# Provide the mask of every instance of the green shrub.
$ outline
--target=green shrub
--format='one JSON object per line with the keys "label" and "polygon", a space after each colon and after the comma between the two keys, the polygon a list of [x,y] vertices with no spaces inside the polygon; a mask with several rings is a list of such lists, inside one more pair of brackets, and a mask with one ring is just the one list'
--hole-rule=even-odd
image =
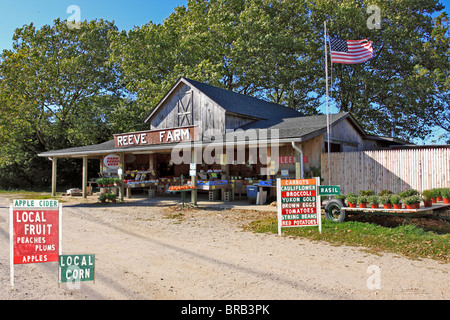
{"label": "green shrub", "polygon": [[368,199],[368,203],[371,203],[369,204],[374,205],[378,204],[378,196],[374,195],[370,195],[372,196],[368,196],[367,201]]}
{"label": "green shrub", "polygon": [[385,196],[389,196],[393,194],[393,192],[389,190],[383,190],[378,194],[380,197]]}
{"label": "green shrub", "polygon": [[402,198],[406,198],[412,196],[419,195],[419,192],[417,190],[413,189],[408,189],[410,190],[406,190],[399,193],[399,196]]}
{"label": "green shrub", "polygon": [[424,190],[422,194],[424,202],[425,201],[431,201],[431,199],[435,197],[435,192],[432,190]]}
{"label": "green shrub", "polygon": [[399,195],[395,194],[391,196],[390,199],[391,203],[394,204],[398,204],[402,203],[402,199]]}
{"label": "green shrub", "polygon": [[380,203],[384,205],[385,204],[391,204],[391,199],[390,195],[383,195],[385,196],[380,196]]}
{"label": "green shrub", "polygon": [[358,196],[356,194],[352,193],[348,193],[346,196],[347,202],[349,203],[356,204],[357,202]]}
{"label": "green shrub", "polygon": [[442,188],[441,192],[440,192],[443,198],[450,198],[450,188]]}
{"label": "green shrub", "polygon": [[368,201],[368,200],[367,196],[363,195],[360,195],[357,199],[357,203],[360,204],[367,203]]}
{"label": "green shrub", "polygon": [[375,192],[372,190],[360,190],[359,194],[361,195],[359,196],[366,196],[366,197],[370,196],[375,195]]}

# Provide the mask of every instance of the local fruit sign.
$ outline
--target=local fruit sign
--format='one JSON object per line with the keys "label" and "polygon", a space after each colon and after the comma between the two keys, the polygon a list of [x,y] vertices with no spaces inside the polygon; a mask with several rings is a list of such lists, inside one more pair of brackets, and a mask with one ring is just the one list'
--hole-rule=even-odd
{"label": "local fruit sign", "polygon": [[319,226],[319,230],[321,233],[321,221],[320,217],[321,209],[320,194],[317,193],[320,181],[317,177],[313,179],[278,179],[277,188],[278,220],[278,232],[281,236],[281,227]]}
{"label": "local fruit sign", "polygon": [[60,209],[57,200],[14,200],[11,209],[11,215],[12,239],[11,244],[13,247],[13,264],[20,264],[51,262],[58,261],[60,245]]}

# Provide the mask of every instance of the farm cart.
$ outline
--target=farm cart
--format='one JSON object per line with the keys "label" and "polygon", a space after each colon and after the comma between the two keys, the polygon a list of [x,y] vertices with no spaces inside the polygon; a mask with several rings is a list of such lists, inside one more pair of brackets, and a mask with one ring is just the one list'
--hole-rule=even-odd
{"label": "farm cart", "polygon": [[330,221],[339,222],[344,222],[346,219],[348,214],[359,214],[385,216],[397,216],[404,217],[409,224],[409,218],[416,218],[431,217],[435,211],[444,210],[450,208],[450,204],[438,204],[431,207],[422,208],[418,209],[390,209],[354,208],[346,207],[342,200],[332,199],[325,204],[325,218]]}

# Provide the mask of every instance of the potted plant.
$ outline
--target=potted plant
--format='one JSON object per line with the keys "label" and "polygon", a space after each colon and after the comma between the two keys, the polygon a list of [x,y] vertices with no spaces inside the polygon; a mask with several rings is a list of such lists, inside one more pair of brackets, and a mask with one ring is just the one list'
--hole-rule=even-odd
{"label": "potted plant", "polygon": [[379,208],[378,201],[378,196],[374,195],[372,195],[367,197],[368,202],[371,206],[372,209],[376,209]]}
{"label": "potted plant", "polygon": [[395,210],[396,209],[402,209],[402,200],[400,196],[396,194],[395,194],[390,197],[390,200]]}
{"label": "potted plant", "polygon": [[359,195],[357,199],[357,203],[358,203],[360,208],[365,208],[367,207],[367,203],[368,201],[367,196],[363,195]]}
{"label": "potted plant", "polygon": [[436,201],[443,201],[443,199],[442,192],[443,188],[436,188],[434,189],[436,193]]}
{"label": "potted plant", "polygon": [[440,193],[443,198],[444,203],[446,204],[450,204],[450,188],[443,188],[440,192]]}
{"label": "potted plant", "polygon": [[107,195],[108,199],[108,200],[113,201],[111,202],[116,203],[117,197],[117,195],[113,193],[110,193]]}
{"label": "potted plant", "polygon": [[96,180],[96,182],[98,186],[99,187],[103,187],[104,183],[104,179],[102,178],[100,178]]}
{"label": "potted plant", "polygon": [[105,203],[108,198],[107,194],[101,194],[98,198],[98,199],[101,203]]}
{"label": "potted plant", "polygon": [[404,203],[407,209],[417,209],[416,203],[418,202],[419,198],[418,196],[414,195],[407,197],[403,199],[403,203]]}
{"label": "potted plant", "polygon": [[348,193],[346,196],[347,202],[350,208],[356,208],[358,196],[356,194],[352,193]]}
{"label": "potted plant", "polygon": [[380,197],[380,203],[383,204],[384,209],[392,209],[392,205],[390,195],[388,194],[385,195]]}
{"label": "potted plant", "polygon": [[424,207],[431,207],[432,205],[432,200],[434,196],[434,191],[432,190],[424,190],[422,194],[422,198],[424,203]]}
{"label": "potted plant", "polygon": [[115,178],[114,181],[114,185],[116,186],[120,186],[121,180],[120,178]]}

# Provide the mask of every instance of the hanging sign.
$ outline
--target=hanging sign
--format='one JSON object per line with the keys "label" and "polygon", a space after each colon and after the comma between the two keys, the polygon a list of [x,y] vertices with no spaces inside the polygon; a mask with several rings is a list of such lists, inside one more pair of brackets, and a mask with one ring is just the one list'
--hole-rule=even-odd
{"label": "hanging sign", "polygon": [[104,165],[108,168],[112,170],[118,170],[119,168],[120,158],[119,156],[114,154],[109,154],[111,155],[107,155],[104,159]]}
{"label": "hanging sign", "polygon": [[58,261],[59,255],[61,252],[61,227],[62,206],[55,200],[13,200],[13,203],[10,207],[10,252],[11,284],[14,285],[14,265],[18,264],[41,263]]}
{"label": "hanging sign", "polygon": [[315,178],[313,179],[278,179],[277,186],[278,225],[278,234],[281,235],[281,227],[319,226],[319,232],[321,232],[321,207],[320,194],[318,194],[317,190],[320,184],[320,178]]}

